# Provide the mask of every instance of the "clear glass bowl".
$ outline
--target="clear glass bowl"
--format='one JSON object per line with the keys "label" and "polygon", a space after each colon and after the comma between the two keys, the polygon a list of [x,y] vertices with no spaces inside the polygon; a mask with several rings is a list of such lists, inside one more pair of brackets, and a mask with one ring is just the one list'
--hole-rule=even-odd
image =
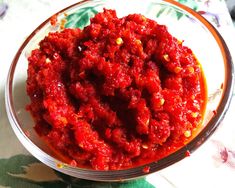
{"label": "clear glass bowl", "polygon": [[[116,1],[112,0],[95,0],[93,1],[85,0],[62,10],[57,13],[57,24],[52,26],[50,23],[50,18],[35,29],[22,45],[16,54],[10,68],[6,85],[5,95],[7,112],[10,122],[15,133],[21,142],[30,153],[47,165],[61,172],[74,177],[85,179],[100,181],[116,181],[133,179],[139,177],[155,172],[169,166],[186,157],[187,153],[196,150],[217,128],[225,115],[230,103],[233,87],[233,67],[231,57],[228,49],[223,39],[213,26],[201,16],[189,8],[174,1],[168,0],[163,1],[159,0],[131,0],[127,1],[123,0]],[[184,44],[192,49],[201,64],[203,68],[207,83],[208,91],[208,102],[201,130],[193,137],[189,143],[170,155],[158,161],[141,166],[125,170],[111,171],[98,171],[73,167],[58,160],[55,155],[39,137],[35,132],[33,119],[29,113],[25,110],[25,106],[30,103],[26,91],[27,66],[28,66],[27,58],[32,49],[37,48],[39,41],[43,39],[48,33],[62,29],[64,27],[83,27],[89,23],[89,18],[93,16],[98,12],[102,11],[104,7],[111,9],[115,9],[120,17],[133,13],[141,13],[147,17],[155,20],[159,23],[167,26],[171,34],[181,40],[184,40]],[[143,169],[146,165],[150,167],[149,172],[143,172]]]}

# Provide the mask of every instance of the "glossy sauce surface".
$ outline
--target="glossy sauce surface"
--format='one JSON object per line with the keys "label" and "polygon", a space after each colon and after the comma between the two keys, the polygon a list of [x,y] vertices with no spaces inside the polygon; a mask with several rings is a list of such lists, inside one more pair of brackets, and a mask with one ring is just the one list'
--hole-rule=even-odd
{"label": "glossy sauce surface", "polygon": [[31,103],[27,107],[35,119],[35,130],[61,157],[66,162],[72,165],[100,170],[118,170],[148,163],[162,158],[183,146],[191,137],[194,131],[200,127],[206,103],[206,85],[201,67],[191,50],[167,31],[167,27],[138,14],[134,14],[121,18],[117,18],[115,10],[105,10],[91,19],[91,24],[83,29],[65,29],[59,32],[51,33],[40,42],[39,48],[32,51],[29,61],[27,85],[27,92],[30,97]]}

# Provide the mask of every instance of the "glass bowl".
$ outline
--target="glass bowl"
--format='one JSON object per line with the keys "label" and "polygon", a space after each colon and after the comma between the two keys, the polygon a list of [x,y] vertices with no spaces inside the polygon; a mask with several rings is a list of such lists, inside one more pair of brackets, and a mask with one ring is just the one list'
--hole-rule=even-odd
{"label": "glass bowl", "polygon": [[[108,0],[96,0],[92,1],[86,0],[77,3],[60,11],[37,27],[25,41],[19,49],[14,58],[8,74],[5,93],[7,114],[14,132],[20,141],[31,154],[50,167],[71,176],[84,179],[100,181],[115,181],[128,180],[143,176],[158,171],[171,165],[184,158],[195,150],[210,137],[219,125],[225,115],[230,103],[233,87],[233,67],[231,57],[228,49],[223,39],[213,26],[201,16],[191,9],[181,4],[174,1],[168,0],[163,1],[159,0],[131,0],[127,1],[123,0],[118,1]],[[34,128],[34,123],[30,113],[25,110],[25,106],[29,103],[29,98],[26,93],[27,68],[28,64],[27,58],[32,49],[37,48],[40,41],[50,32],[58,31],[66,27],[78,27],[82,28],[89,24],[89,18],[94,16],[98,12],[102,11],[103,8],[114,9],[117,11],[117,15],[120,17],[133,13],[140,13],[151,19],[156,20],[158,23],[166,25],[171,34],[180,40],[184,40],[184,44],[192,49],[195,55],[201,64],[206,78],[208,94],[208,101],[203,122],[199,132],[192,137],[191,141],[175,152],[158,161],[153,162],[142,166],[134,167],[130,169],[111,171],[99,171],[74,167],[60,161],[35,132]],[[145,166],[150,167],[148,172],[143,170]]]}

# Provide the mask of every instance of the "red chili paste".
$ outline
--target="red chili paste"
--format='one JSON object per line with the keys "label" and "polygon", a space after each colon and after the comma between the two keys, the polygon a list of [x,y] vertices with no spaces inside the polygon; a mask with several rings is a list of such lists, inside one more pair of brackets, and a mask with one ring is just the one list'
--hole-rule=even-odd
{"label": "red chili paste", "polygon": [[91,20],[91,24],[83,29],[65,29],[60,32],[51,32],[39,44],[39,49],[33,50],[29,59],[27,86],[27,92],[32,102],[27,108],[32,114],[36,123],[35,128],[38,134],[62,157],[65,162],[81,167],[92,168],[98,170],[111,170],[124,169],[154,161],[162,158],[183,146],[191,138],[194,131],[200,125],[206,102],[205,82],[201,68],[192,51],[169,33],[166,26],[157,24],[156,22],[138,14],[133,14],[122,18],[118,18],[115,11],[104,9],[104,13],[99,13]]}

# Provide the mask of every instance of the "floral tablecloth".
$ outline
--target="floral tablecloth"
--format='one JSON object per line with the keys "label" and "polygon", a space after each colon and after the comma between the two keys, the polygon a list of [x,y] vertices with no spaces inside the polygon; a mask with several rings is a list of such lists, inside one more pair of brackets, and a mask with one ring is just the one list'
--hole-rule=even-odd
{"label": "floral tablecloth", "polygon": [[[43,21],[54,13],[67,6],[76,2],[76,0],[58,0],[54,1],[48,0],[31,0],[33,1],[23,0],[19,1],[15,0],[0,0],[0,61],[1,65],[0,70],[0,187],[25,188],[56,187],[92,187],[96,188],[101,187],[116,187],[120,188],[139,187],[148,187],[152,188],[156,187],[167,188],[182,188],[211,187],[215,188],[226,187],[235,187],[235,125],[234,127],[235,118],[234,114],[235,110],[235,101],[233,100],[223,122],[216,133],[200,148],[189,157],[165,169],[141,179],[122,183],[101,183],[76,179],[62,174],[51,169],[40,162],[27,152],[25,148],[20,143],[13,132],[7,118],[4,99],[4,89],[7,73],[13,57],[20,45],[31,31]],[[235,34],[234,27],[224,0],[177,0],[181,3],[185,4],[201,14],[213,24],[217,28],[224,38],[231,52],[234,60],[235,58]]]}

